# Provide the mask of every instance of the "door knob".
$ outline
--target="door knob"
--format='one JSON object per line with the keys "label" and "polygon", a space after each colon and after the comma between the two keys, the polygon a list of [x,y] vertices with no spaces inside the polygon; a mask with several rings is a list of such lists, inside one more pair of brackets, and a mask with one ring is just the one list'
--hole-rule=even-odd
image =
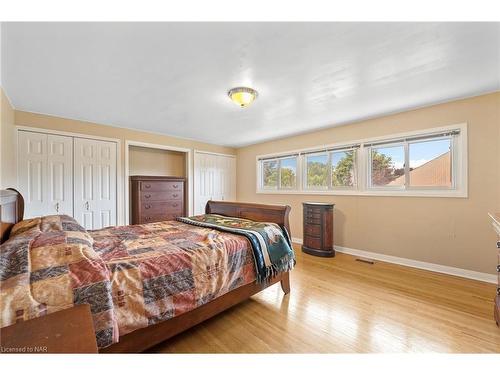
{"label": "door knob", "polygon": [[85,204],[86,211],[87,210],[89,210],[89,204],[88,200]]}
{"label": "door knob", "polygon": [[59,202],[57,202],[55,206],[56,212],[59,212]]}

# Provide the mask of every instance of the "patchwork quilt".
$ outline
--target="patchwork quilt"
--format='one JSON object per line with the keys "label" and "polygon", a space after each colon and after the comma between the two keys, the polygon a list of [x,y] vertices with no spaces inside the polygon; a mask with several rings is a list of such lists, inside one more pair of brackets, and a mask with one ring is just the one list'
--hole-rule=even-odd
{"label": "patchwork quilt", "polygon": [[243,235],[251,242],[253,250],[258,282],[264,282],[282,272],[290,271],[295,266],[295,258],[290,238],[286,230],[274,223],[258,222],[240,218],[230,217],[214,214],[205,214],[186,218],[177,218],[177,220],[185,223],[237,234]]}
{"label": "patchwork quilt", "polygon": [[101,349],[117,342],[119,337],[135,330],[172,318],[206,303],[236,288],[255,281],[257,277],[252,246],[247,237],[210,228],[190,225],[175,221],[169,221],[140,225],[113,227],[87,232],[70,217],[57,215],[26,220],[16,224],[9,239],[0,248],[0,326],[5,326],[84,303],[90,304],[98,345]]}

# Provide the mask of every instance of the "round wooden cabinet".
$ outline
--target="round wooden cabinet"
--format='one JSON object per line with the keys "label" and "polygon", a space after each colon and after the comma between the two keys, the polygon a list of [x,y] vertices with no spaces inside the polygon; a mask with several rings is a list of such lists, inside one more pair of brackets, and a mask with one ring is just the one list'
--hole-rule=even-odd
{"label": "round wooden cabinet", "polygon": [[335,251],[333,245],[333,216],[334,204],[309,202],[303,202],[303,242],[302,251],[309,254],[318,256],[329,257],[335,256]]}

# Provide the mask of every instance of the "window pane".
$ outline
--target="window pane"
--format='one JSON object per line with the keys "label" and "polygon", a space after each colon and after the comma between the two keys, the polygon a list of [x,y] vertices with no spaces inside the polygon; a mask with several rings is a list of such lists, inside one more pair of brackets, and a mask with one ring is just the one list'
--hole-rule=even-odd
{"label": "window pane", "polygon": [[409,178],[409,182],[410,186],[430,187],[451,187],[452,182],[451,177],[451,140],[449,139],[442,139],[422,142],[410,143],[409,148],[410,167]]}
{"label": "window pane", "polygon": [[371,153],[371,182],[372,186],[404,186],[405,182],[404,169],[404,146],[391,146],[389,147],[373,147]]}
{"label": "window pane", "polygon": [[263,161],[262,169],[263,183],[263,187],[266,188],[277,188],[278,176],[278,161],[274,160],[270,160],[266,161]]}
{"label": "window pane", "polygon": [[292,189],[296,187],[296,180],[297,158],[295,157],[291,158],[287,158],[280,161],[281,164],[280,187],[284,189]]}
{"label": "window pane", "polygon": [[311,188],[318,187],[323,188],[328,187],[328,154],[324,154],[320,155],[316,155],[306,156],[307,172],[307,186]]}
{"label": "window pane", "polygon": [[349,187],[354,186],[354,156],[355,150],[347,151],[332,152],[331,156],[332,166],[332,186],[345,187]]}

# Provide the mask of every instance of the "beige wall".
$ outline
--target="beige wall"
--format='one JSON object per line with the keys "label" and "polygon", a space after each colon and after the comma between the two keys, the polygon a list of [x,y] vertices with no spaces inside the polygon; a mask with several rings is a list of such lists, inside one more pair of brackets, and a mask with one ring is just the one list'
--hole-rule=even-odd
{"label": "beige wall", "polygon": [[14,156],[15,152],[15,141],[14,122],[15,112],[3,90],[0,88],[0,148],[0,188],[10,187],[14,187],[16,183],[15,168],[16,165]]}
{"label": "beige wall", "polygon": [[172,176],[185,177],[186,166],[184,153],[172,151],[134,146],[130,146],[129,151],[129,175],[168,176]]}
{"label": "beige wall", "polygon": [[[494,274],[496,263],[495,237],[487,216],[488,211],[500,211],[500,92],[492,94],[461,100],[301,135],[237,149],[237,199],[241,201],[288,204],[292,206],[291,217],[292,237],[302,238],[302,201],[335,202],[335,244],[346,247]],[[385,135],[393,133],[450,125],[468,122],[469,184],[469,195],[468,199],[456,198],[389,197],[256,194],[256,155],[265,154]]]}
{"label": "beige wall", "polygon": [[[121,141],[119,173],[123,178],[119,180],[118,191],[119,202],[117,213],[120,224],[125,216],[125,201],[123,180],[125,164],[125,140],[171,146],[188,149],[230,154],[236,154],[236,149],[168,136],[120,128],[110,126],[52,116],[14,110],[9,110],[6,122],[2,113],[2,128],[0,144],[2,157],[0,167],[2,177],[0,188],[17,187],[16,154],[16,135],[15,126],[23,126],[35,128],[76,133],[86,135],[119,139]],[[5,100],[2,94],[2,107]],[[188,180],[188,188],[192,182]]]}
{"label": "beige wall", "polygon": [[[33,113],[14,110],[14,122],[2,123],[2,136],[1,143],[3,156],[1,161],[2,173],[2,188],[11,187],[15,187],[17,178],[15,168],[10,168],[10,166],[15,166],[15,125],[22,126],[83,134],[86,135],[113,138],[121,140],[121,164],[122,176],[124,169],[124,154],[125,140],[129,140],[148,143],[173,146],[183,148],[196,149],[220,153],[235,154],[236,150],[232,148],[215,145],[151,133],[119,128],[111,126]],[[8,135],[4,139],[4,134]]]}

